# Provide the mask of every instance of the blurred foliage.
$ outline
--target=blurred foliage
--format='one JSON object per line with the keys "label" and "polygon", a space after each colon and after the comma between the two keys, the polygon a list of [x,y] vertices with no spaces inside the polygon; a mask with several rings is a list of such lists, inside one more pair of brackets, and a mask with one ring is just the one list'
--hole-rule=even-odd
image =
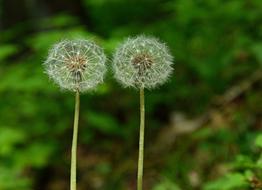
{"label": "blurred foliage", "polygon": [[[146,92],[146,148],[150,149],[162,130],[169,130],[169,125],[172,114],[178,112],[191,118],[196,118],[213,109],[215,100],[233,86],[248,79],[255,71],[261,70],[262,58],[262,30],[261,19],[262,1],[217,0],[118,0],[38,1],[2,0],[0,6],[0,86],[0,190],[47,190],[68,189],[72,124],[74,104],[73,94],[59,90],[43,72],[42,64],[46,57],[49,47],[54,43],[63,39],[81,37],[94,40],[103,47],[109,56],[108,62],[109,68],[112,53],[116,47],[125,37],[140,34],[155,35],[167,43],[175,57],[175,72],[168,83],[158,89]],[[256,83],[237,99],[224,106],[220,111],[221,117],[212,117],[214,121],[209,122],[200,128],[188,134],[178,136],[171,148],[163,153],[158,153],[154,162],[151,158],[150,150],[145,153],[145,189],[162,190],[189,190],[193,189],[214,190],[238,190],[259,189],[262,185],[262,157],[261,110],[262,100],[261,85]],[[114,80],[110,70],[105,83],[98,88],[95,93],[81,95],[80,137],[79,142],[79,189],[127,190],[135,188],[139,117],[138,112],[138,93],[130,89],[122,89]],[[13,3],[25,4],[23,6],[13,6]]]}

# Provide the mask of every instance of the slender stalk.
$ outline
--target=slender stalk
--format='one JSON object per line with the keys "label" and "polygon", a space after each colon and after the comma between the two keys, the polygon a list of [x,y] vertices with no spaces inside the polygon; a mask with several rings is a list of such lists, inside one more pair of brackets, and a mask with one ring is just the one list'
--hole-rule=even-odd
{"label": "slender stalk", "polygon": [[142,86],[140,89],[140,129],[139,146],[139,150],[138,165],[137,182],[137,190],[142,190],[143,188],[143,169],[144,151],[144,138],[145,120],[145,113],[144,96],[144,89]]}
{"label": "slender stalk", "polygon": [[78,130],[79,114],[80,102],[79,91],[76,91],[75,102],[75,109],[74,118],[73,135],[72,143],[71,156],[71,168],[70,185],[70,190],[75,190],[77,189],[76,180],[76,176],[77,158],[77,146]]}

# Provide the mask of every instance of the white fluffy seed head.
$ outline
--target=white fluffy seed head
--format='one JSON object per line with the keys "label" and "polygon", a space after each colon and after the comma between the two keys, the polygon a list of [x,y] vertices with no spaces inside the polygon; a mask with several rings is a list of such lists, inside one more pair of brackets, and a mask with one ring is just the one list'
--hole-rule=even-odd
{"label": "white fluffy seed head", "polygon": [[56,44],[50,49],[48,57],[44,64],[45,69],[50,78],[63,89],[73,91],[77,91],[84,92],[89,90],[93,90],[98,84],[103,82],[103,78],[106,71],[106,57],[104,53],[103,49],[96,45],[94,42],[80,39],[75,40],[66,40]]}
{"label": "white fluffy seed head", "polygon": [[117,49],[113,59],[113,68],[115,77],[124,87],[145,88],[151,89],[156,87],[166,82],[166,81],[172,72],[173,57],[171,55],[166,45],[162,43],[157,39],[153,37],[138,36],[134,38],[129,38],[122,44]]}

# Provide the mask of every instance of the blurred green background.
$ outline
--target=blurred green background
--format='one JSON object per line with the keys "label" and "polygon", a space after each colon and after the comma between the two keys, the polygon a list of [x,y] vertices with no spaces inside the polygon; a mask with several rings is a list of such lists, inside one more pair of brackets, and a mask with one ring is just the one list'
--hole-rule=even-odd
{"label": "blurred green background", "polygon": [[[140,34],[153,35],[166,42],[175,58],[174,73],[168,83],[155,90],[146,91],[146,122],[144,186],[146,190],[239,190],[262,189],[262,113],[261,67],[262,63],[262,0],[51,0],[0,0],[0,190],[69,190],[70,154],[74,108],[74,94],[62,91],[50,81],[44,72],[42,65],[52,44],[67,38],[81,38],[92,39],[105,48],[105,52],[109,55],[108,68],[115,48],[126,37]],[[132,89],[123,89],[113,78],[110,69],[104,83],[95,93],[81,95],[81,102],[78,162],[78,190],[136,190],[136,177],[139,117],[138,92]]]}

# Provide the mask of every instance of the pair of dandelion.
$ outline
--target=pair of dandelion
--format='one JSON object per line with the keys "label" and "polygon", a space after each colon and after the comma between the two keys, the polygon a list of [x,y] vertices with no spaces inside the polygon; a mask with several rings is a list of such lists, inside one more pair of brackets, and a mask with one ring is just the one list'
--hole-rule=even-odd
{"label": "pair of dandelion", "polygon": [[[50,51],[47,59],[44,64],[45,69],[50,78],[62,88],[76,93],[75,102],[75,109],[73,135],[71,155],[71,167],[70,190],[76,190],[76,174],[77,152],[77,146],[78,126],[80,102],[79,94],[96,88],[98,84],[102,83],[106,70],[106,57],[102,49],[92,41],[90,41],[79,39],[80,40],[63,41],[55,45]],[[140,90],[140,126],[139,149],[138,163],[137,184],[137,189],[142,190],[143,176],[144,139],[145,119],[144,90],[145,88],[152,89],[166,82],[172,71],[173,58],[165,45],[158,40],[152,37],[139,36],[137,37],[128,39],[118,47],[114,55],[112,66],[113,64],[114,77],[125,87],[133,87]]]}

